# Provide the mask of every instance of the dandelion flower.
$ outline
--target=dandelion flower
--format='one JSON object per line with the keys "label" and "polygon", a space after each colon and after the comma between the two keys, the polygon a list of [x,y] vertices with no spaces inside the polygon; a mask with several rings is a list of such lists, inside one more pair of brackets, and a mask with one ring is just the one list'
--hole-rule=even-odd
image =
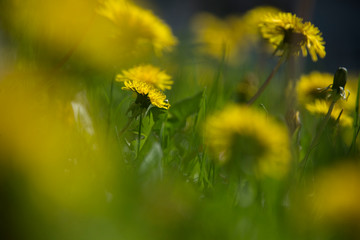
{"label": "dandelion flower", "polygon": [[240,21],[244,22],[245,32],[246,30],[246,36],[252,40],[253,41],[257,40],[260,36],[258,26],[260,22],[263,17],[270,14],[274,14],[274,15],[280,12],[278,9],[270,6],[260,6],[252,9],[248,11],[244,14],[240,20]]}
{"label": "dandelion flower", "polygon": [[154,87],[150,84],[145,82],[128,80],[129,81],[124,81],[124,85],[125,85],[122,89],[126,90],[130,90],[136,93],[137,93],[137,98],[135,103],[140,104],[142,108],[146,108],[151,104],[159,108],[167,109],[171,106],[170,105],[166,99],[166,95],[159,90]]}
{"label": "dandelion flower", "polygon": [[[305,105],[306,110],[313,114],[323,115],[324,116],[328,113],[330,106],[331,103],[327,101],[318,99],[313,102],[309,103]],[[346,126],[352,126],[353,122],[353,118],[349,116],[347,112],[343,111],[341,114],[342,108],[337,105],[336,104],[331,114],[331,118],[334,120],[337,120],[341,113],[340,121],[341,125]]]}
{"label": "dandelion flower", "polygon": [[261,19],[265,14],[276,13],[280,11],[275,8],[266,6],[262,6],[250,10],[242,16],[235,15],[229,16],[224,19],[221,19],[209,13],[201,13],[195,17],[192,23],[192,29],[195,34],[196,42],[201,45],[200,50],[203,53],[218,59],[222,59],[225,55],[228,59],[230,63],[237,63],[249,49],[259,38],[258,25]]}
{"label": "dandelion flower", "polygon": [[101,6],[98,10],[99,14],[107,18],[116,25],[118,30],[115,34],[120,43],[129,47],[129,49],[134,48],[141,48],[143,46],[151,45],[157,54],[160,54],[164,51],[170,51],[177,44],[177,40],[173,35],[169,26],[156,16],[149,10],[146,10],[139,7],[128,1],[120,0],[101,0]]}
{"label": "dandelion flower", "polygon": [[360,171],[358,165],[348,163],[343,164],[330,169],[324,170],[318,174],[315,182],[314,197],[309,204],[312,206],[318,217],[318,221],[329,224],[334,224],[340,226],[352,226],[359,230],[360,211],[360,207],[359,203],[360,199]]}
{"label": "dandelion flower", "polygon": [[316,99],[324,99],[326,98],[328,93],[323,89],[327,88],[333,81],[333,75],[329,73],[322,73],[314,71],[307,75],[302,75],[300,79],[297,84],[297,92],[299,101],[301,104],[305,104],[311,102],[312,102]]}
{"label": "dandelion flower", "polygon": [[[300,105],[304,106],[306,110],[313,114],[326,115],[330,106],[331,102],[331,98],[329,98],[329,91],[325,90],[333,83],[334,76],[329,73],[322,73],[314,71],[307,75],[303,75],[298,82],[296,89]],[[338,101],[335,106],[331,115],[331,116],[335,121],[339,116],[342,109],[343,111],[340,120],[341,125],[346,126],[351,126],[353,121],[352,117],[350,116],[350,112],[354,110],[355,104],[355,97],[350,97],[345,101]],[[347,91],[353,92],[353,84],[350,80],[347,85]]]}
{"label": "dandelion flower", "polygon": [[251,161],[251,165],[257,174],[262,175],[269,176],[278,178],[285,175],[288,170],[290,157],[288,135],[284,127],[262,113],[250,108],[246,106],[234,105],[229,105],[222,111],[209,117],[205,125],[205,138],[210,149],[217,157],[217,161],[221,164],[231,164],[229,160],[243,162]]}
{"label": "dandelion flower", "polygon": [[171,86],[173,83],[170,76],[165,73],[165,71],[163,71],[158,68],[151,65],[139,65],[141,66],[134,67],[128,70],[126,70],[122,71],[122,74],[118,74],[116,77],[117,82],[118,81],[125,81],[129,80],[136,81],[140,81],[148,83],[161,90],[171,89]]}
{"label": "dandelion flower", "polygon": [[221,60],[224,56],[228,57],[230,61],[234,61],[234,59],[239,49],[239,42],[240,40],[236,33],[240,31],[235,29],[240,27],[237,23],[235,27],[234,17],[229,17],[224,20],[217,17],[209,13],[201,13],[194,18],[192,25],[193,32],[195,33],[195,41],[200,44],[200,52]]}
{"label": "dandelion flower", "polygon": [[[314,71],[307,75],[302,75],[297,85],[297,91],[299,102],[300,104],[304,105],[317,99],[326,99],[328,94],[325,90],[330,85],[333,83],[334,76],[329,73],[323,73]],[[355,97],[350,97],[345,101],[339,101],[337,104],[347,110],[353,110],[355,106]],[[345,89],[351,93],[355,93],[354,81],[350,77]]]}
{"label": "dandelion flower", "polygon": [[274,47],[279,54],[283,55],[287,51],[291,51],[289,52],[298,55],[301,50],[303,56],[305,57],[309,51],[309,53],[313,61],[317,61],[318,57],[324,58],[326,54],[322,35],[319,29],[309,22],[303,23],[303,20],[295,15],[290,13],[284,13],[282,12],[276,15],[272,14],[265,16],[259,25],[263,38],[267,39]]}

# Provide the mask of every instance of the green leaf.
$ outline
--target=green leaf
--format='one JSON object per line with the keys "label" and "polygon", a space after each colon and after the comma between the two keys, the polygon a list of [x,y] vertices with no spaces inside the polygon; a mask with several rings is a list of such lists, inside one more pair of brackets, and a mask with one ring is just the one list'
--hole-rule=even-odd
{"label": "green leaf", "polygon": [[[145,157],[143,161],[139,167],[139,175],[147,178],[147,180],[157,180],[162,179],[163,174],[162,163],[163,153],[161,147],[159,143],[155,141],[151,141],[152,143],[150,150],[146,152]],[[150,143],[149,141],[149,144],[147,144],[149,147]]]}
{"label": "green leaf", "polygon": [[[140,150],[140,152],[142,148],[151,132],[154,125],[154,122],[152,113],[150,112],[149,114],[142,118],[141,125]],[[134,150],[138,148],[138,143],[139,125],[139,121],[140,117],[137,118],[139,119],[134,120],[134,127],[126,136],[128,142],[131,142],[131,146],[132,150]]]}
{"label": "green leaf", "polygon": [[172,127],[178,128],[183,126],[187,117],[198,112],[199,110],[199,106],[203,97],[203,90],[195,95],[189,98],[187,98],[181,101],[174,104],[169,110],[169,115],[168,122],[174,126]]}

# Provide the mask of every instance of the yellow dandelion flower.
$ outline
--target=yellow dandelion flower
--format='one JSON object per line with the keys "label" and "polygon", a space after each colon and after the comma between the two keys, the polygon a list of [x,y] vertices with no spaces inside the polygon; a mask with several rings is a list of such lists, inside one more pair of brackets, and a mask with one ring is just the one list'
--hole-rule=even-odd
{"label": "yellow dandelion flower", "polygon": [[[309,103],[305,105],[305,107],[310,113],[315,114],[323,115],[325,116],[329,110],[330,105],[331,103],[327,101],[323,100],[316,99],[314,102]],[[353,123],[353,117],[349,116],[347,112],[343,111],[340,118],[340,124],[344,126],[347,126],[351,127]],[[331,117],[333,120],[337,120],[342,110],[342,108],[337,105],[335,105],[331,114]]]}
{"label": "yellow dandelion flower", "polygon": [[245,159],[251,159],[255,172],[261,176],[270,176],[278,178],[285,175],[289,169],[290,157],[288,135],[286,129],[269,117],[265,116],[262,112],[259,112],[246,106],[234,105],[229,105],[222,111],[209,117],[205,125],[205,138],[210,149],[217,157],[217,161],[221,164],[229,163],[230,159],[238,158],[239,161],[249,161]]}
{"label": "yellow dandelion flower", "polygon": [[279,54],[283,55],[285,51],[289,51],[294,54],[299,55],[300,49],[304,58],[309,53],[313,61],[317,61],[318,57],[324,58],[326,54],[325,49],[324,42],[319,29],[309,22],[303,23],[303,20],[295,15],[290,13],[284,13],[282,12],[276,15],[270,14],[263,18],[259,25],[263,38],[267,39],[272,44]]}
{"label": "yellow dandelion flower", "polygon": [[251,38],[252,41],[256,40],[260,37],[259,32],[258,26],[262,18],[267,15],[272,14],[274,15],[280,12],[280,10],[274,7],[268,6],[260,6],[252,9],[246,12],[240,20],[244,22],[245,29],[247,36],[247,37]]}
{"label": "yellow dandelion flower", "polygon": [[[297,91],[299,102],[300,104],[304,105],[310,102],[312,102],[316,99],[326,99],[328,94],[325,90],[329,85],[333,83],[334,76],[329,73],[323,73],[314,71],[307,75],[302,75],[300,79],[297,84]],[[356,98],[351,96],[345,101],[340,101],[336,104],[347,110],[352,111],[355,106]],[[353,78],[349,77],[346,86],[346,90],[352,94],[356,94],[355,88],[356,82]]]}
{"label": "yellow dandelion flower", "polygon": [[130,81],[124,81],[124,85],[125,85],[122,89],[126,90],[130,90],[137,93],[137,98],[135,103],[141,104],[140,105],[144,108],[146,108],[151,104],[159,108],[168,109],[170,106],[166,98],[166,95],[159,90],[152,86],[152,85],[145,82],[139,81],[134,81],[128,80]]}
{"label": "yellow dandelion flower", "polygon": [[340,226],[352,226],[359,229],[360,225],[360,207],[359,203],[360,199],[360,169],[356,164],[346,163],[330,169],[324,170],[317,175],[315,183],[314,199],[311,199],[310,205],[318,217],[317,220],[323,223],[333,224]]}
{"label": "yellow dandelion flower", "polygon": [[224,55],[231,61],[233,61],[239,49],[238,50],[239,41],[242,41],[237,36],[236,32],[241,32],[234,29],[242,27],[234,21],[234,17],[229,17],[224,20],[220,19],[213,15],[208,13],[201,13],[195,17],[192,24],[192,28],[195,35],[195,41],[200,44],[200,52],[208,55],[218,59],[222,59]]}
{"label": "yellow dandelion flower", "polygon": [[169,26],[156,16],[149,10],[146,10],[139,7],[128,1],[120,0],[101,0],[101,6],[98,10],[98,13],[112,21],[117,27],[116,37],[120,40],[121,44],[127,44],[127,46],[140,47],[145,46],[150,44],[154,49],[156,53],[160,54],[164,51],[170,51],[177,44],[177,40],[173,35]]}
{"label": "yellow dandelion flower", "polygon": [[305,104],[313,101],[316,99],[324,99],[327,97],[327,93],[323,90],[328,86],[333,83],[333,74],[327,73],[322,73],[315,71],[307,75],[302,75],[299,81],[298,80],[296,91],[297,89],[298,99],[300,104]]}
{"label": "yellow dandelion flower", "polygon": [[128,70],[123,70],[122,73],[117,75],[116,78],[117,81],[126,81],[130,80],[135,81],[140,81],[148,83],[161,90],[171,89],[171,86],[173,83],[170,76],[165,73],[165,71],[163,71],[158,68],[151,65],[141,65],[132,68]]}
{"label": "yellow dandelion flower", "polygon": [[197,15],[192,22],[192,28],[195,35],[195,41],[201,45],[200,50],[203,53],[218,59],[222,59],[225,55],[230,63],[235,63],[242,59],[244,54],[249,50],[249,47],[259,39],[259,34],[258,25],[262,17],[267,14],[280,12],[275,8],[266,6],[262,6],[253,9],[247,12],[242,16],[233,15],[229,16],[224,19],[221,19],[209,13],[202,13]]}
{"label": "yellow dandelion flower", "polygon": [[[326,115],[330,106],[331,102],[331,98],[329,98],[329,91],[325,91],[328,86],[333,83],[334,76],[329,73],[322,73],[314,71],[307,75],[302,75],[300,79],[297,84],[297,88],[296,89],[300,105],[304,106],[310,113],[315,114]],[[337,102],[331,115],[332,118],[336,120],[343,108],[343,112],[340,119],[340,123],[344,126],[351,126],[353,120],[351,114],[355,107],[356,98],[350,95],[347,100],[339,101]],[[354,88],[355,82],[350,78],[346,86],[346,91],[350,92],[355,93]]]}

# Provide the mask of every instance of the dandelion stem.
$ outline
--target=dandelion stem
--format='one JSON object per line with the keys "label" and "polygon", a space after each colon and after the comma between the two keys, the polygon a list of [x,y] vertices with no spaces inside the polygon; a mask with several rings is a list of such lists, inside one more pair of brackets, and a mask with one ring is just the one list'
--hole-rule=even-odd
{"label": "dandelion stem", "polygon": [[137,154],[137,156],[139,156],[140,150],[141,134],[142,118],[142,112],[139,117],[139,126],[138,139]]}
{"label": "dandelion stem", "polygon": [[304,165],[303,169],[303,173],[305,172],[308,162],[309,157],[311,152],[315,147],[317,145],[318,141],[324,130],[326,125],[330,118],[337,99],[333,99],[333,100],[325,117],[320,123],[317,130],[315,137],[313,138],[310,146],[309,147],[305,157],[303,161]]}
{"label": "dandelion stem", "polygon": [[280,67],[283,62],[284,57],[281,57],[272,71],[268,77],[258,90],[254,96],[247,102],[247,105],[252,105],[259,97],[265,89],[270,82],[273,77]]}

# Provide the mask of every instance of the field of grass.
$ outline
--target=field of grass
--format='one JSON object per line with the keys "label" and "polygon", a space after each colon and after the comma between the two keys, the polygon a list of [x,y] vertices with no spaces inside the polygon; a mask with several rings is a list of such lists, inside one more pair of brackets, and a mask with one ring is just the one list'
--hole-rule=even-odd
{"label": "field of grass", "polygon": [[177,38],[152,5],[124,0],[48,0],[0,1],[0,239],[194,239],[318,239],[322,240],[360,239],[360,145],[357,139],[359,131],[359,79],[355,71],[342,66],[329,73],[314,71],[310,72],[304,67],[326,58],[326,45],[321,33],[321,26],[316,26],[290,13],[284,13],[273,7],[257,7],[243,14],[219,18],[210,13],[194,15],[186,37]]}

